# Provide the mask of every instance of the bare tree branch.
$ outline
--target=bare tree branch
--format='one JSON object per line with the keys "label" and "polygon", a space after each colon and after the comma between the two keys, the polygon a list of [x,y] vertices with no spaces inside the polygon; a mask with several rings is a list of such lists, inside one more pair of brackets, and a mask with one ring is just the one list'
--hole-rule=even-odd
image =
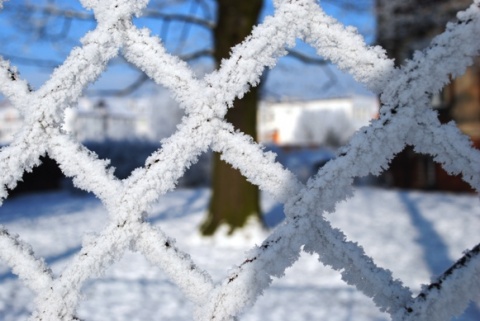
{"label": "bare tree branch", "polygon": [[343,10],[351,11],[356,12],[362,12],[371,11],[374,7],[374,3],[373,5],[374,0],[358,0],[354,1],[350,0],[324,0],[324,2],[328,3],[337,7]]}
{"label": "bare tree branch", "polygon": [[140,88],[143,84],[149,80],[148,76],[146,74],[142,73],[141,73],[139,77],[132,83],[128,85],[128,86],[122,89],[106,89],[92,90],[88,91],[88,94],[94,96],[114,96],[123,97],[128,95],[134,92]]}
{"label": "bare tree branch", "polygon": [[[186,41],[190,33],[191,27],[192,25],[189,23],[185,23],[184,21],[182,28],[180,37],[177,43],[176,49],[173,51],[176,53],[180,53],[185,46]],[[198,8],[198,3],[195,1],[191,3],[188,15],[193,16],[195,16],[196,11]]]}
{"label": "bare tree branch", "polygon": [[[25,13],[38,13],[50,16],[63,17],[71,19],[95,21],[95,18],[93,13],[79,11],[77,10],[62,9],[56,6],[41,6],[29,4],[20,6],[16,5],[5,6],[5,10]],[[142,17],[145,18],[159,19],[169,21],[179,21],[196,25],[211,30],[215,25],[215,21],[200,18],[195,16],[175,13],[171,14],[149,9],[144,11]]]}
{"label": "bare tree branch", "polygon": [[[141,73],[137,79],[132,83],[125,87],[121,89],[106,89],[92,90],[88,91],[88,94],[94,96],[113,96],[122,97],[127,96],[131,94],[141,88],[141,86],[150,80],[146,74]],[[206,57],[210,57],[213,55],[213,51],[210,49],[203,49],[205,50],[201,50],[188,54],[179,56],[179,58],[185,61],[192,61],[199,58]]]}
{"label": "bare tree branch", "polygon": [[[186,39],[190,37],[192,25],[212,31],[215,26],[213,10],[205,0],[191,0],[188,13],[163,13],[162,9],[172,5],[172,2],[158,1],[157,6],[144,10],[142,18],[162,20],[160,36],[162,37],[163,42],[167,42],[168,36],[171,32],[171,22],[184,22],[180,32],[180,38],[176,47],[172,52],[185,61],[192,61],[200,58],[213,56],[213,48],[207,48],[188,53],[182,53]],[[27,1],[24,5],[11,5],[5,6],[5,10],[22,16],[22,20],[35,20],[37,24],[28,24],[37,29],[36,34],[42,38],[54,42],[67,37],[73,20],[88,21],[95,22],[95,17],[93,13],[80,10],[62,8],[53,1],[45,5],[37,5]],[[92,90],[87,93],[93,95],[116,96],[126,96],[136,91],[148,80],[142,72],[132,83],[121,89],[108,89]],[[60,66],[61,62],[50,59],[42,59],[34,57],[24,57],[0,51],[1,56],[20,64],[34,66],[50,69]],[[324,65],[326,74],[329,79],[328,83],[335,83],[336,77],[328,68],[328,61],[321,58],[312,56],[291,48],[288,55],[306,64]],[[61,24],[60,30],[55,33],[48,33],[48,26]],[[175,5],[181,3],[173,1]],[[349,2],[348,0],[342,2]]]}
{"label": "bare tree branch", "polygon": [[85,12],[74,10],[62,9],[58,7],[50,5],[51,6],[41,6],[29,4],[23,5],[11,5],[5,6],[4,10],[8,12],[8,11],[12,12],[33,13],[40,13],[46,15],[62,17],[66,17],[71,19],[84,20],[90,20],[94,21],[95,19],[93,13]]}
{"label": "bare tree branch", "polygon": [[215,22],[197,17],[187,15],[179,14],[166,14],[158,11],[150,10],[146,10],[142,16],[143,18],[161,19],[167,21],[180,21],[196,25],[204,28],[210,30],[215,27]]}
{"label": "bare tree branch", "polygon": [[24,65],[36,66],[37,67],[49,69],[55,68],[62,64],[64,62],[48,59],[41,59],[37,58],[25,57],[14,55],[7,53],[0,52],[0,56],[4,57],[4,58],[17,63]]}
{"label": "bare tree branch", "polygon": [[288,56],[296,59],[306,64],[317,65],[321,65],[325,67],[322,69],[327,76],[329,80],[320,88],[323,90],[327,90],[334,86],[333,85],[337,83],[337,77],[331,70],[329,66],[329,61],[317,56],[318,57],[311,56],[300,51],[293,49],[288,49]]}
{"label": "bare tree branch", "polygon": [[294,49],[288,49],[288,56],[295,58],[300,61],[307,64],[326,65],[330,62],[322,58],[317,56],[318,57],[311,56]]}
{"label": "bare tree branch", "polygon": [[179,58],[185,61],[190,62],[200,58],[207,57],[212,57],[213,55],[213,49],[202,49],[204,50],[200,50],[187,54],[183,54],[179,56]]}

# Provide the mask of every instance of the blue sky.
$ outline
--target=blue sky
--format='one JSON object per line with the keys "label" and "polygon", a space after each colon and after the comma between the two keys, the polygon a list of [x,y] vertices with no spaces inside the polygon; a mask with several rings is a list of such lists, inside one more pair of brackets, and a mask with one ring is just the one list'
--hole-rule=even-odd
{"label": "blue sky", "polygon": [[[4,5],[4,10],[0,14],[0,54],[11,61],[20,70],[22,77],[27,79],[35,89],[48,79],[53,65],[64,60],[73,47],[79,45],[79,39],[89,30],[95,29],[95,21],[84,21],[72,20],[70,24],[63,18],[53,18],[42,28],[42,24],[45,20],[41,14],[34,15],[31,21],[40,27],[33,28],[26,14],[12,16],[12,10],[25,2],[16,0],[9,0]],[[275,68],[269,73],[264,92],[265,97],[277,99],[311,99],[328,96],[339,96],[366,92],[347,75],[344,75],[334,67],[307,65],[288,57],[280,60]],[[184,24],[179,22],[163,23],[157,19],[143,19],[135,19],[135,24],[148,27],[157,35],[164,39],[167,49],[174,54],[185,54],[211,47],[211,34],[205,28],[195,27],[185,28]],[[117,59],[111,63],[105,74],[94,84],[89,87],[89,94],[98,89],[107,89],[124,88],[136,80],[139,75],[138,71],[125,65],[122,59]],[[361,14],[322,3],[324,10],[346,24],[357,26],[366,36],[367,41],[372,42],[374,38],[375,20],[372,11]],[[186,13],[209,19],[214,19],[214,1],[206,1],[211,6],[173,5],[166,6],[160,10],[166,13]],[[81,7],[79,1],[70,0],[62,1],[58,0],[54,3],[65,9],[77,10],[86,14],[92,14]],[[299,40],[296,48],[310,55],[315,56],[314,50]],[[203,59],[195,61],[195,67],[204,71],[212,60]],[[262,16],[272,14],[274,8],[270,0],[266,0]],[[41,0],[33,2],[38,6],[48,3],[48,0]],[[179,41],[185,34],[189,34],[187,41]],[[62,37],[63,30],[68,30],[67,37]]]}

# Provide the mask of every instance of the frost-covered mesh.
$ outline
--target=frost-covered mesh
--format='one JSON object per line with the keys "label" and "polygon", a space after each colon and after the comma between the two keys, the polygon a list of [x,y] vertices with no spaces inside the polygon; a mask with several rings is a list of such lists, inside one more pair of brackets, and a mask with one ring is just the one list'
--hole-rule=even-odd
{"label": "frost-covered mesh", "polygon": [[[39,90],[32,92],[8,61],[0,58],[0,91],[24,114],[25,124],[12,143],[0,151],[0,198],[7,197],[6,188],[14,188],[24,172],[32,169],[46,153],[58,162],[65,175],[72,177],[76,186],[91,192],[101,199],[109,214],[109,224],[101,233],[87,242],[59,277],[54,277],[48,266],[33,253],[30,246],[4,228],[0,228],[0,257],[24,283],[36,293],[35,306],[31,320],[73,320],[80,299],[79,290],[87,279],[100,275],[129,249],[142,253],[152,264],[165,271],[196,307],[196,320],[231,320],[253,304],[275,277],[280,277],[297,259],[301,250],[318,254],[321,262],[341,272],[343,280],[374,300],[379,309],[388,312],[394,320],[446,320],[462,311],[480,289],[480,258],[478,246],[467,253],[450,269],[416,296],[387,270],[377,266],[358,244],[346,240],[341,230],[333,229],[322,214],[335,210],[335,204],[351,195],[351,185],[355,177],[379,173],[387,167],[390,160],[409,143],[418,152],[430,154],[450,173],[459,174],[478,191],[480,187],[480,152],[472,148],[469,139],[452,123],[441,125],[435,112],[429,108],[432,94],[437,92],[453,77],[462,74],[480,50],[480,0],[475,0],[471,7],[458,15],[458,22],[449,24],[443,34],[435,38],[427,49],[416,54],[400,68],[395,68],[381,47],[369,47],[355,29],[346,27],[324,13],[319,4],[312,0],[276,0],[274,15],[265,19],[243,43],[233,48],[231,57],[223,62],[220,69],[198,80],[185,63],[166,52],[159,39],[150,35],[148,30],[139,30],[131,22],[132,14],[140,15],[148,0],[83,0],[81,4],[94,11],[98,24],[95,30],[84,36],[81,47],[73,50],[63,64]],[[302,39],[317,49],[318,54],[328,59],[381,97],[382,108],[378,119],[356,133],[337,159],[330,162],[304,186],[249,137],[236,130],[223,119],[235,97],[240,97],[253,85],[257,84],[264,68],[274,66],[277,59],[286,53],[285,48],[293,46],[296,39]],[[197,266],[166,234],[143,220],[148,207],[163,194],[173,189],[187,167],[210,147],[252,182],[284,204],[286,219],[262,244],[249,252],[242,263],[220,284],[214,284],[208,274]],[[163,143],[163,147],[148,158],[143,168],[135,170],[127,179],[117,180],[104,162],[61,130],[65,109],[79,98],[84,88],[101,74],[109,60],[120,54],[154,80],[171,91],[187,115],[175,133]]]}

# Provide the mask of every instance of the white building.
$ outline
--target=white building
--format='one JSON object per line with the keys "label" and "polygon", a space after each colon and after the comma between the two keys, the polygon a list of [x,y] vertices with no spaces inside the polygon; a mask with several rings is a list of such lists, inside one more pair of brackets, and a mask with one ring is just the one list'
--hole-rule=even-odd
{"label": "white building", "polygon": [[114,139],[125,139],[137,137],[158,141],[172,134],[175,130],[183,115],[183,111],[178,108],[178,104],[176,103],[166,95],[153,95],[137,98],[125,98],[125,97],[102,99],[81,98],[76,107],[69,110],[66,115],[65,129],[80,141],[93,140],[99,141],[107,138]]}
{"label": "white building", "polygon": [[22,125],[23,121],[19,111],[16,109],[6,100],[0,100],[0,145],[4,145],[8,143],[13,140],[14,136],[20,129]]}
{"label": "white building", "polygon": [[[263,143],[276,143],[280,145],[311,146],[316,146],[335,143],[343,143],[359,128],[369,123],[378,114],[378,102],[375,97],[355,96],[354,97],[300,102],[260,102],[258,113],[258,140]],[[157,141],[169,136],[174,132],[183,115],[183,111],[178,108],[178,104],[165,94],[134,98],[106,98],[102,106],[101,99],[81,98],[76,106],[66,111],[66,119],[64,128],[80,141],[111,139],[125,139],[135,137],[142,137]],[[0,143],[6,144],[13,139],[13,135],[19,130],[22,124],[22,120],[18,111],[10,105],[8,101],[4,100],[0,104]]]}
{"label": "white building", "polygon": [[[68,108],[65,113],[65,122],[63,128],[79,141],[99,141],[107,138],[119,140],[133,138],[144,138],[157,141],[172,135],[184,114],[177,104],[165,91],[154,95],[139,97],[119,97],[97,98],[82,97],[73,108]],[[0,145],[5,145],[12,141],[15,135],[23,125],[23,120],[18,110],[13,107],[7,99],[0,100]]]}
{"label": "white building", "polygon": [[66,113],[66,119],[64,129],[80,141],[100,141],[107,138],[112,139],[125,139],[136,135],[136,117],[135,113],[124,106],[125,102],[119,103],[111,99],[105,100],[94,100],[86,98],[81,98],[75,108],[68,109]]}
{"label": "white building", "polygon": [[377,116],[379,107],[377,97],[361,96],[352,97],[298,102],[261,102],[258,111],[258,140],[263,143],[275,143],[281,145],[293,145],[297,146],[335,144],[344,144],[356,130],[363,126],[368,125],[369,121]]}

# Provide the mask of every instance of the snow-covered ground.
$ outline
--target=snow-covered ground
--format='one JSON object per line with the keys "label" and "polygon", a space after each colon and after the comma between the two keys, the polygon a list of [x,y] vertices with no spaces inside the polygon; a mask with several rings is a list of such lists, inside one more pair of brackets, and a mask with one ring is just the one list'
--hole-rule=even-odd
{"label": "snow-covered ground", "polygon": [[[360,188],[352,199],[341,204],[335,214],[327,215],[333,224],[345,231],[349,239],[358,241],[380,266],[388,268],[412,290],[418,291],[421,285],[450,266],[462,252],[480,242],[480,201],[477,196],[393,191],[365,188]],[[93,232],[100,231],[106,223],[107,216],[100,202],[91,195],[55,192],[21,196],[7,200],[0,210],[0,223],[32,245],[37,254],[44,257],[57,276],[79,250],[83,239]],[[379,312],[370,300],[340,280],[339,274],[323,266],[314,256],[304,254],[292,268],[288,269],[284,278],[276,280],[255,305],[241,320],[291,320],[374,321],[389,320],[388,315]],[[110,268],[102,278],[90,280],[83,288],[84,299],[77,314],[83,320],[133,321],[140,320],[192,320],[192,306],[160,270],[153,267],[137,253],[127,253],[122,260]],[[176,190],[164,196],[151,211],[150,220],[176,239],[179,247],[189,253],[197,263],[211,274],[218,283],[227,275],[229,268],[242,262],[243,253],[266,235],[252,231],[250,239],[218,240],[203,240],[196,234],[209,198],[209,189]],[[26,320],[32,307],[33,294],[0,262],[0,320],[9,321]],[[283,209],[265,194],[262,199],[267,222],[271,225],[281,222]],[[461,320],[480,321],[480,289],[476,306],[472,304]]]}

